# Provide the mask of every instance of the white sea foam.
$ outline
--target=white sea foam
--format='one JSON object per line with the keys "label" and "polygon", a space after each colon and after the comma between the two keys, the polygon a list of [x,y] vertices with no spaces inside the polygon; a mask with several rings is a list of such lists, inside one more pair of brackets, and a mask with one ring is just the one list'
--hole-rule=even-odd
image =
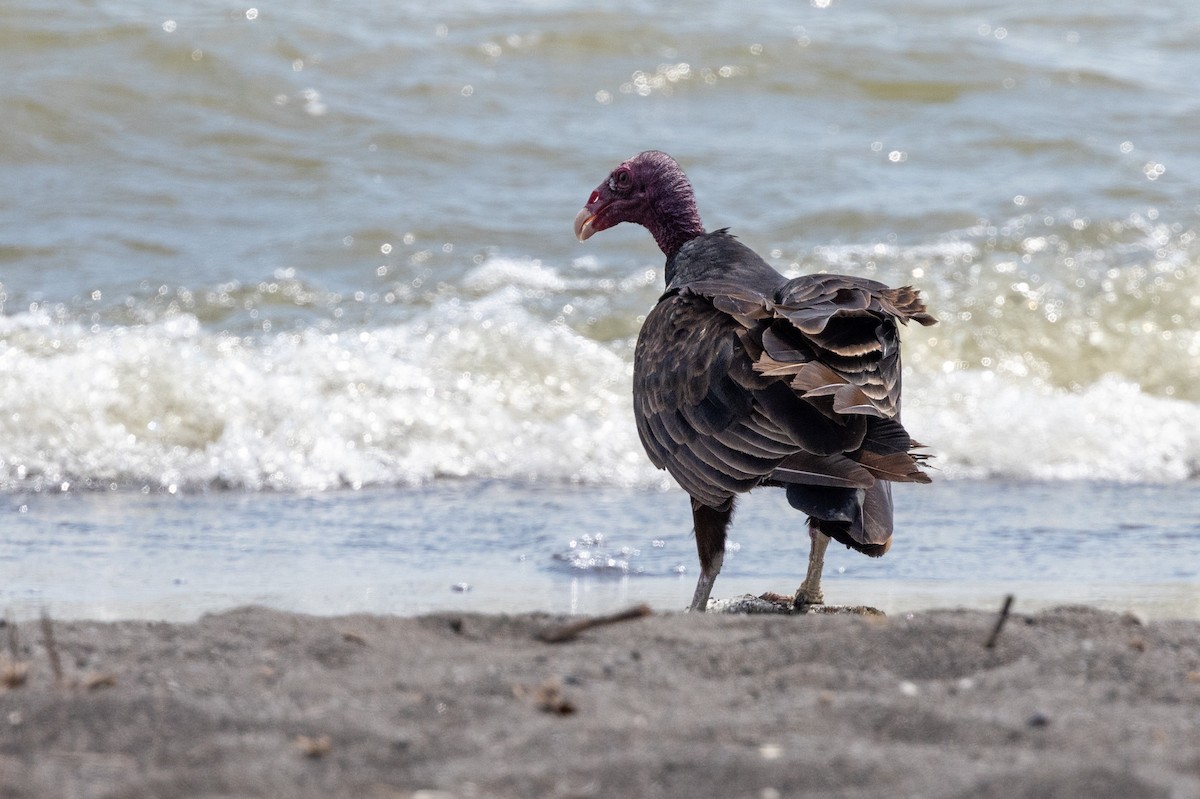
{"label": "white sea foam", "polygon": [[28,314],[8,318],[0,345],[0,366],[7,377],[0,389],[0,483],[4,488],[135,487],[175,490],[216,484],[251,489],[306,489],[416,482],[449,475],[630,483],[656,479],[640,454],[628,409],[629,365],[621,355],[564,327],[539,321],[513,301],[510,287],[475,302],[446,301],[409,324],[336,333],[308,331],[253,340],[205,331],[190,315],[148,326],[87,328]]}
{"label": "white sea foam", "polygon": [[462,284],[464,289],[474,292],[492,292],[510,287],[516,287],[529,291],[551,292],[564,290],[567,286],[567,281],[555,270],[544,265],[539,259],[517,259],[501,257],[486,259],[481,265],[466,276]]}
{"label": "white sea foam", "polygon": [[1081,390],[1054,389],[1036,378],[1003,376],[995,372],[969,370],[946,373],[911,375],[906,389],[905,424],[917,439],[928,445],[942,474],[947,477],[986,477],[1170,482],[1200,476],[1200,404],[1146,394],[1136,384],[1110,375]]}
{"label": "white sea foam", "polygon": [[[404,323],[331,331],[321,329],[243,337],[211,330],[183,312],[147,325],[83,325],[38,310],[0,318],[0,489],[137,488],[174,491],[223,486],[246,489],[312,490],[421,482],[456,477],[567,481],[609,485],[662,485],[667,479],[647,462],[637,439],[630,403],[631,347],[627,338],[600,343],[564,323],[544,302],[547,294],[578,291],[596,296],[588,276],[562,276],[551,267],[496,258],[485,262],[464,279],[465,294],[439,299]],[[1109,376],[1073,392],[1053,388],[1034,374],[938,367],[937,358],[915,357],[906,378],[905,421],[917,438],[929,445],[942,477],[1082,478],[1169,482],[1194,477],[1200,469],[1200,404],[1151,395],[1127,380]],[[615,283],[617,295],[644,291],[641,278]]]}

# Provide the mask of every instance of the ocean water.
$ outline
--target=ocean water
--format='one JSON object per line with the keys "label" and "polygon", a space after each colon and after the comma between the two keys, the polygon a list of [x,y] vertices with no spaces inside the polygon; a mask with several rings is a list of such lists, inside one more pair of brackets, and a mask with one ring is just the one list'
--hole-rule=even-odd
{"label": "ocean water", "polygon": [[[587,613],[641,600],[669,609],[686,605],[696,573],[686,497],[644,459],[628,402],[634,337],[662,288],[662,257],[644,230],[623,225],[579,245],[570,232],[574,214],[616,162],[648,147],[670,151],[690,174],[708,227],[728,227],[786,274],[837,270],[920,287],[941,324],[905,332],[905,423],[935,456],[935,484],[898,489],[896,546],[878,562],[845,551],[829,558],[827,597],[899,610],[936,604],[991,606],[1010,590],[1032,603],[1083,602],[1200,617],[1200,94],[1200,19],[1185,0],[1142,6],[1070,1],[1047,8],[958,1],[713,4],[702,10],[669,10],[635,1],[426,4],[300,1],[283,5],[14,0],[0,7],[0,170],[0,612],[174,619],[252,601],[313,612],[538,609]],[[807,547],[800,518],[766,490],[744,501],[717,594],[796,588]]]}

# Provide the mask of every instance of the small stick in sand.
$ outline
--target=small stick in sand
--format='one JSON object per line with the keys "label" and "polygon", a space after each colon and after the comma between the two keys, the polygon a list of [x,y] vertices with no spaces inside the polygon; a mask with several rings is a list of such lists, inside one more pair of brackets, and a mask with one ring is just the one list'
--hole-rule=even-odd
{"label": "small stick in sand", "polygon": [[44,609],[41,615],[41,625],[43,634],[44,642],[57,685],[61,685],[63,681],[63,672],[60,658],[57,649],[53,633],[52,623],[49,615]]}
{"label": "small stick in sand", "polygon": [[994,648],[1005,623],[1009,616],[1010,610],[1014,600],[1014,595],[1008,593],[1005,598],[992,632],[984,644],[985,648],[990,649]]}
{"label": "small stick in sand", "polygon": [[573,639],[580,633],[592,628],[608,624],[631,620],[650,615],[652,611],[648,605],[642,604],[613,614],[588,618],[536,633],[535,637],[539,640],[546,643],[562,643]]}

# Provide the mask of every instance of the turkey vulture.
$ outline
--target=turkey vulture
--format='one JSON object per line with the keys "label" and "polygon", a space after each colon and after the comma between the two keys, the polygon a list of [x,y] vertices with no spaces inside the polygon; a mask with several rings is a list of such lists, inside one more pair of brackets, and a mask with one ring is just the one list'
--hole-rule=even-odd
{"label": "turkey vulture", "polygon": [[633,399],[638,435],[652,463],[668,472],[690,496],[701,574],[689,609],[703,612],[723,561],[726,535],[737,495],[759,486],[783,487],[790,505],[807,515],[811,548],[807,576],[791,600],[796,608],[824,602],[819,582],[829,538],[876,558],[889,550],[893,528],[891,482],[928,482],[916,445],[900,422],[901,364],[897,323],[934,324],[917,291],[850,276],[821,274],[787,279],[723,228],[708,234],[701,223],[691,184],[675,160],[663,152],[646,151],[622,163],[595,189],[573,224],[579,241],[625,221],[646,226],[666,256],[665,290],[643,323],[634,352]]}

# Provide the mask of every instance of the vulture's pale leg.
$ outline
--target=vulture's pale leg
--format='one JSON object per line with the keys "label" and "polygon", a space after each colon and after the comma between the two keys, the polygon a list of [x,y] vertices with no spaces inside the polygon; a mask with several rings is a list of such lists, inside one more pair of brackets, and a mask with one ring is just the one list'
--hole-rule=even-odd
{"label": "vulture's pale leg", "polygon": [[690,611],[705,612],[711,591],[721,567],[723,559],[723,553],[719,553],[710,563],[706,570],[702,565],[700,575],[697,582],[692,601],[688,609]]}
{"label": "vulture's pale leg", "polygon": [[729,500],[729,507],[725,510],[718,510],[699,503],[693,498],[692,505],[695,535],[700,564],[700,573],[689,611],[705,612],[712,587],[722,567],[725,548],[726,531],[733,512],[733,500]]}
{"label": "vulture's pale leg", "polygon": [[806,578],[797,590],[794,601],[794,606],[824,604],[823,594],[820,585],[824,562],[824,555],[830,539],[817,529],[816,525],[810,521],[809,527],[811,546]]}

